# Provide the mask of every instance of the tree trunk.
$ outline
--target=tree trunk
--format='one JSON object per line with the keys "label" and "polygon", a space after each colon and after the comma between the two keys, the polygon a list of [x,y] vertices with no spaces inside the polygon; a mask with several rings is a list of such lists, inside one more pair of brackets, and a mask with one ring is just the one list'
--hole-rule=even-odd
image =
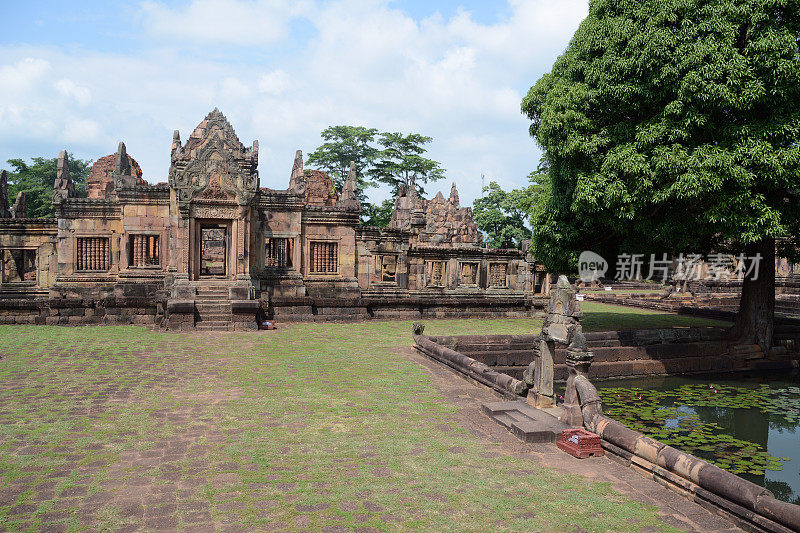
{"label": "tree trunk", "polygon": [[775,239],[764,239],[745,248],[745,256],[753,257],[760,253],[762,259],[759,266],[758,278],[753,281],[752,276],[744,276],[740,305],[733,332],[741,344],[758,344],[761,348],[765,355],[772,346],[773,338],[775,299]]}

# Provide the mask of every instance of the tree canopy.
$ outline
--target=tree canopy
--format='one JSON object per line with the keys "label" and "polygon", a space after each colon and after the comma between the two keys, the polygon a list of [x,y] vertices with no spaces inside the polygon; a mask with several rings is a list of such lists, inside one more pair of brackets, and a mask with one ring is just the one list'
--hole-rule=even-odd
{"label": "tree canopy", "polygon": [[478,228],[487,235],[486,243],[492,248],[517,248],[521,246],[522,241],[530,237],[531,231],[525,226],[526,208],[529,204],[530,191],[523,189],[516,189],[508,192],[503,190],[496,182],[492,181],[483,190],[484,195],[473,202],[473,211],[474,219]]}
{"label": "tree canopy", "polygon": [[[57,158],[32,157],[30,165],[20,158],[6,160],[14,170],[8,172],[9,194],[9,200],[12,204],[19,192],[25,191],[27,216],[31,218],[54,217],[54,212],[52,203],[54,182],[56,176]],[[85,188],[85,179],[89,175],[91,164],[90,160],[75,159],[71,153],[68,154],[70,175],[75,184],[78,195],[83,195]]]}
{"label": "tree canopy", "polygon": [[433,138],[414,133],[406,135],[395,133],[380,133],[379,143],[383,149],[378,152],[372,169],[368,172],[375,180],[389,185],[392,190],[397,190],[401,184],[408,186],[414,185],[417,189],[418,194],[423,195],[425,191],[421,184],[435,181],[444,178],[444,170],[438,162],[424,157],[426,150],[425,145],[431,143]]}
{"label": "tree canopy", "polygon": [[386,227],[389,225],[394,209],[394,201],[391,199],[384,199],[381,204],[371,204],[373,203],[362,204],[362,218],[363,224],[367,226]]}
{"label": "tree canopy", "polygon": [[522,103],[522,110],[532,121],[530,132],[543,148],[549,167],[548,206],[537,211],[533,240],[535,255],[552,271],[574,271],[577,253],[586,248],[614,256],[619,250],[639,253],[733,251],[769,246],[773,238],[785,238],[780,247],[785,256],[796,259],[800,225],[800,60],[800,3],[783,0],[592,0],[588,15],[553,66],[530,90]]}
{"label": "tree canopy", "polygon": [[359,197],[363,204],[366,199],[364,189],[375,186],[371,181],[365,178],[365,173],[370,167],[378,152],[372,144],[378,132],[376,129],[357,126],[330,126],[321,132],[321,137],[326,141],[307,156],[306,163],[326,172],[331,176],[338,191],[341,192],[349,171],[351,161],[355,162]]}
{"label": "tree canopy", "polygon": [[350,161],[355,162],[358,182],[358,193],[362,206],[362,224],[387,227],[391,218],[393,203],[390,199],[379,205],[368,203],[365,190],[370,187],[377,187],[380,183],[388,185],[394,194],[401,184],[414,183],[419,194],[425,194],[421,184],[444,178],[444,170],[438,162],[424,157],[426,150],[425,145],[431,142],[433,138],[414,133],[406,135],[399,133],[378,133],[377,129],[358,126],[330,126],[321,133],[324,143],[308,155],[306,165],[328,172],[340,193],[349,171]]}

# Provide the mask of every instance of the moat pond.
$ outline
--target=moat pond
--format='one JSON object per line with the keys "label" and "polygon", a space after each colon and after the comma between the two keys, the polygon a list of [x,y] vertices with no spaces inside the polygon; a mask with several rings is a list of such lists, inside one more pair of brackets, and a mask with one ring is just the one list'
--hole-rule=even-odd
{"label": "moat pond", "polygon": [[785,373],[781,375],[739,375],[680,377],[653,377],[595,382],[603,401],[604,410],[608,416],[659,441],[702,458],[772,491],[778,499],[800,505],[800,375]]}

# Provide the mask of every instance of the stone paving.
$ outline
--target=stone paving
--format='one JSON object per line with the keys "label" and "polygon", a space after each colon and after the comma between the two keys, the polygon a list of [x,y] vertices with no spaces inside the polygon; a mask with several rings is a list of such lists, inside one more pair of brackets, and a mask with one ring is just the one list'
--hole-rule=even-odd
{"label": "stone paving", "polygon": [[[227,471],[232,468],[238,470],[238,463],[228,464],[209,461],[211,447],[237,434],[236,430],[220,430],[202,406],[178,406],[149,413],[155,433],[132,449],[119,451],[112,462],[102,458],[103,450],[114,451],[135,431],[123,431],[106,442],[85,443],[84,436],[93,436],[95,431],[84,431],[84,422],[100,420],[131,399],[130,389],[116,387],[114,379],[96,379],[88,388],[75,387],[59,393],[65,398],[86,405],[68,410],[65,421],[71,435],[53,448],[47,440],[22,438],[7,443],[6,451],[21,458],[51,453],[58,468],[43,475],[39,463],[23,469],[30,473],[0,489],[0,507],[11,504],[7,517],[30,517],[40,502],[49,502],[50,510],[38,516],[36,521],[22,521],[13,526],[23,530],[40,523],[42,531],[66,531],[70,529],[101,526],[117,526],[120,531],[142,528],[156,530],[176,528],[180,519],[191,531],[212,531],[223,525],[212,521],[209,502],[195,497],[207,481],[220,488],[237,481],[238,475]],[[174,373],[168,376],[158,376],[156,370],[160,365],[143,353],[135,353],[140,362],[126,371],[135,378],[148,381],[149,386],[160,393],[179,387],[182,380],[194,378],[216,381],[214,369],[198,369],[192,373]],[[16,378],[0,384],[3,391],[11,391],[20,404],[34,404],[42,396],[27,385],[27,373],[19,373]],[[203,398],[210,405],[235,397],[236,391],[228,390]],[[0,423],[12,423],[7,405],[2,405]],[[12,505],[24,492],[32,494],[29,503]],[[63,353],[64,371],[70,373],[69,353]],[[86,463],[87,452],[98,452],[101,458]],[[171,427],[170,436],[159,436],[159,428]],[[219,505],[235,507],[236,502],[224,500]],[[103,479],[95,484],[94,480],[101,472]],[[237,493],[230,493],[231,501]]]}
{"label": "stone paving", "polygon": [[432,375],[434,384],[459,407],[457,415],[458,423],[468,428],[474,436],[500,445],[497,453],[522,457],[561,471],[580,475],[592,480],[610,482],[614,489],[631,498],[657,507],[662,521],[681,530],[703,532],[735,532],[742,531],[730,522],[677,494],[606,457],[579,460],[563,452],[553,444],[524,444],[503,427],[482,413],[480,407],[483,402],[499,400],[491,390],[481,386],[409,349],[404,351],[408,357],[426,367]]}
{"label": "stone paving", "polygon": [[[657,507],[662,523],[681,530],[734,531],[730,524],[606,459],[575,460],[549,445],[524,445],[479,412],[481,403],[494,395],[409,350],[390,347],[409,324],[378,324],[362,338],[345,325],[297,325],[275,332],[236,334],[211,333],[188,336],[137,332],[140,328],[30,328],[16,351],[0,344],[0,530],[17,531],[147,530],[220,531],[275,530],[301,531],[456,530],[549,530],[584,531],[649,531],[654,524],[650,510],[633,508],[623,495]],[[611,483],[614,491],[581,480],[564,472]],[[570,496],[583,499],[583,506],[565,514]],[[106,341],[107,332],[120,332],[116,341]],[[541,465],[557,468],[555,475]]]}

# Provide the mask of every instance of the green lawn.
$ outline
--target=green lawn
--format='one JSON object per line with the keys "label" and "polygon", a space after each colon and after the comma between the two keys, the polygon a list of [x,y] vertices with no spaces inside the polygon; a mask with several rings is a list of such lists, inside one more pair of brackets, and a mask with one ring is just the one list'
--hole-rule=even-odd
{"label": "green lawn", "polygon": [[[622,497],[603,484],[559,473],[506,453],[451,423],[454,407],[431,384],[427,371],[397,351],[411,344],[411,321],[373,321],[355,324],[292,324],[270,332],[216,335],[161,333],[135,327],[90,327],[0,326],[0,530],[37,530],[49,524],[75,530],[116,528],[127,525],[149,528],[197,525],[218,528],[239,525],[249,529],[318,530],[327,525],[384,530],[480,531],[566,531],[578,525],[589,531],[635,531],[659,524],[654,509]],[[702,321],[586,302],[586,329],[688,324]],[[541,325],[538,319],[426,320],[428,334],[535,333]]]}
{"label": "green lawn", "polygon": [[712,326],[729,327],[732,323],[683,315],[670,314],[624,306],[610,305],[597,302],[583,301],[581,307],[585,315],[581,322],[585,331],[595,331],[686,326]]}
{"label": "green lawn", "polygon": [[603,289],[583,289],[578,292],[593,294],[646,294],[650,295],[657,294],[664,294],[665,286],[660,288],[634,289],[618,289],[614,288],[610,291],[606,291]]}

